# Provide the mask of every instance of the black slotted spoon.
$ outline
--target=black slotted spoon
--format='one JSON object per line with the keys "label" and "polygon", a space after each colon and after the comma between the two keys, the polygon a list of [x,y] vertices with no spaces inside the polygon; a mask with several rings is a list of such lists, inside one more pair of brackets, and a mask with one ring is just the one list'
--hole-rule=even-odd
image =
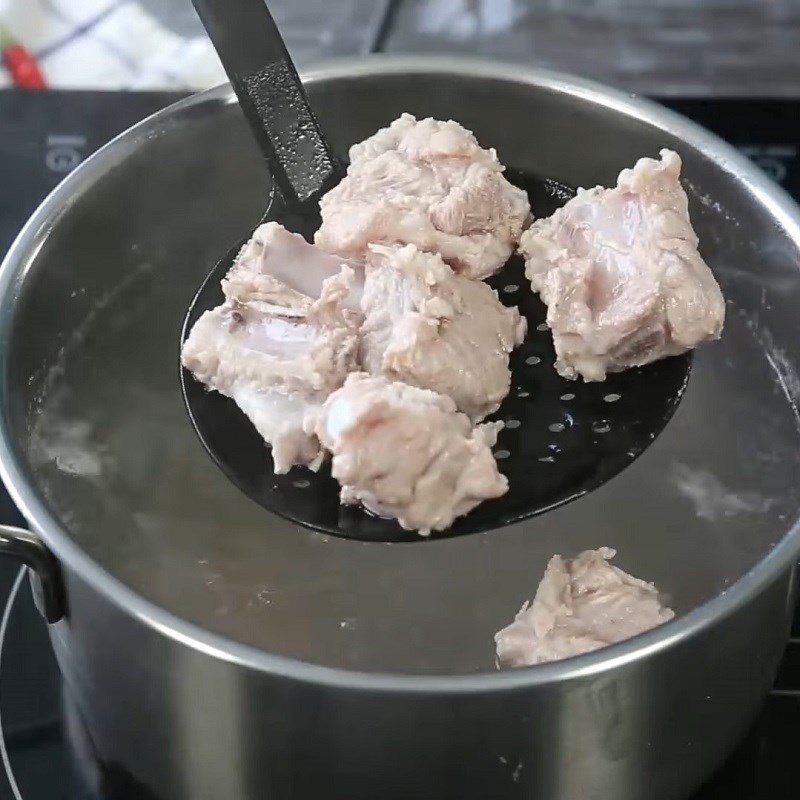
{"label": "black slotted spoon", "polygon": [[319,224],[318,201],[323,194],[340,180],[345,172],[325,138],[282,38],[264,0],[193,0],[193,4],[219,56],[255,138],[266,159],[278,192],[274,193],[265,217],[275,220],[279,214],[284,227],[309,236]]}
{"label": "black slotted spoon", "polygon": [[[262,222],[278,221],[286,228],[310,240],[320,224],[319,199],[343,177],[345,170],[326,140],[281,36],[264,0],[193,0],[194,5],[224,67],[252,133],[265,158],[272,179],[272,188]],[[182,343],[199,315],[224,301],[220,283],[253,231],[246,231],[247,235],[233,245],[208,274],[191,303],[183,328]],[[192,404],[188,407],[194,423],[198,424]]]}
{"label": "black slotted spoon", "polygon": [[[495,452],[500,470],[509,478],[509,492],[501,498],[484,503],[435,538],[491,530],[546,511],[577,498],[606,482],[635,460],[660,433],[676,409],[688,379],[691,361],[688,354],[611,376],[600,385],[566,380],[555,373],[552,338],[544,322],[547,310],[530,289],[521,259],[515,255],[490,282],[506,305],[517,305],[529,324],[526,342],[511,355],[512,390],[493,419],[505,421]],[[326,142],[281,37],[263,0],[192,0],[226,69],[243,111],[273,175],[274,187],[264,221],[274,220],[310,239],[320,222],[318,199],[342,177],[343,168]],[[357,507],[339,505],[339,486],[326,463],[318,474],[297,466],[285,475],[275,475],[269,449],[233,400],[207,389],[182,368],[181,383],[189,415],[203,445],[222,471],[246,494],[269,511],[316,530],[347,538],[383,542],[426,541],[415,533],[403,530],[395,521],[378,518]],[[536,217],[551,215],[573,191],[561,183],[508,169],[507,178],[527,191]],[[200,315],[223,301],[220,283],[246,239],[236,244],[209,273],[193,300],[184,323],[182,342]]]}

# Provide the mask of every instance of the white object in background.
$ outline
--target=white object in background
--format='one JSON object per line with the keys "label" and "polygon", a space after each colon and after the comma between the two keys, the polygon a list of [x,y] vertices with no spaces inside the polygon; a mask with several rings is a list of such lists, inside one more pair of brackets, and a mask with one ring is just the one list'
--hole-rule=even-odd
{"label": "white object in background", "polygon": [[[209,40],[202,35],[186,39],[167,29],[132,0],[0,0],[0,16],[14,36],[37,57],[49,86],[56,88],[87,89],[180,89],[199,90],[225,82],[226,76]],[[5,70],[0,70],[0,86],[12,84]]]}

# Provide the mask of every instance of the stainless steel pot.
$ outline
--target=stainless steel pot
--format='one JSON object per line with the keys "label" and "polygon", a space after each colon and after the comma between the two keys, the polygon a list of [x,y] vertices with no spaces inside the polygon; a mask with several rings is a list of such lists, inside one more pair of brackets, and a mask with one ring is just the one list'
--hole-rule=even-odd
{"label": "stainless steel pot", "polygon": [[[683,403],[662,434],[633,465],[595,492],[548,514],[485,533],[417,544],[384,545],[325,537],[273,516],[241,496],[205,455],[183,410],[178,381],[178,339],[184,311],[202,277],[233,239],[257,221],[269,186],[229,90],[224,87],[180,102],[129,130],[81,166],[45,201],[11,248],[0,273],[0,344],[3,404],[0,420],[2,476],[36,533],[5,529],[0,548],[32,566],[61,671],[101,761],[136,780],[144,796],[192,800],[228,798],[591,798],[677,800],[696,787],[730,750],[760,706],[781,655],[791,615],[792,570],[800,543],[799,351],[800,216],[792,201],[726,144],[662,107],[584,81],[516,66],[424,59],[375,59],[323,67],[307,75],[310,95],[332,140],[341,151],[403,111],[457,118],[515,167],[580,186],[611,182],[619,169],[666,145],[680,151],[695,226],[730,303],[725,337],[698,353]],[[494,669],[492,635],[531,594],[550,554],[601,545],[617,546],[621,566],[657,582],[679,614],[676,621],[631,641],[565,662],[503,673]]]}

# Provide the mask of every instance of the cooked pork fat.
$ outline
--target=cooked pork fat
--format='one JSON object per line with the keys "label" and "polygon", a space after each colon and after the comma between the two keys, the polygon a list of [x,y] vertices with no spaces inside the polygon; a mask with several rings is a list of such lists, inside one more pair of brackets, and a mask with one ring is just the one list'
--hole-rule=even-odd
{"label": "cooked pork fat", "polygon": [[421,252],[415,245],[395,246],[371,245],[368,251],[365,282],[361,305],[365,318],[361,331],[359,360],[365,371],[450,396],[460,410],[476,422],[497,409],[510,388],[509,352],[524,339],[526,324],[516,308],[505,308],[488,284],[457,275],[437,255]]}
{"label": "cooked pork fat", "polygon": [[436,252],[458,272],[472,278],[485,278],[499,269],[512,253],[531,211],[525,192],[506,181],[495,151],[481,148],[473,134],[454,121],[441,122],[430,118],[419,120],[405,113],[393,123],[350,149],[350,164],[346,177],[320,200],[322,223],[314,242],[326,251],[363,260],[370,243],[410,243],[425,251]]}
{"label": "cooked pork fat", "polygon": [[579,189],[577,196],[547,219],[538,220],[522,235],[520,249],[526,260],[526,276],[548,307],[547,322],[553,332],[558,372],[569,379],[581,375],[587,381],[604,381],[606,374],[678,354],[721,335],[725,310],[723,297],[713,274],[698,252],[698,239],[689,220],[687,197],[679,182],[681,160],[675,152],[662,150],[660,160],[641,158],[633,168],[621,171],[615,188]]}
{"label": "cooked pork fat", "polygon": [[356,368],[358,312],[347,306],[357,306],[360,294],[354,270],[274,223],[260,226],[240,253],[222,284],[226,302],[200,316],[183,345],[182,364],[208,387],[232,398],[250,419],[262,437],[272,446],[276,472],[284,473],[295,463],[317,468],[322,458],[318,440],[303,431],[303,419],[310,410],[320,407],[328,395],[343,383],[347,374]]}
{"label": "cooked pork fat", "polygon": [[658,593],[653,584],[638,579],[607,563],[616,554],[612,548],[603,547],[596,550],[587,550],[573,559],[564,559],[558,554],[550,560],[532,603],[525,603],[513,622],[495,635],[497,657],[501,666],[518,667],[558,660],[589,652],[632,637],[673,619],[674,612],[660,603]]}
{"label": "cooked pork fat", "polygon": [[396,518],[403,527],[424,535],[449,527],[455,519],[467,513],[484,500],[501,496],[507,491],[507,479],[499,473],[491,449],[502,423],[489,423],[473,427],[467,416],[458,412],[453,401],[448,397],[380,377],[355,372],[348,377],[343,387],[331,394],[318,414],[309,416],[306,431],[315,434],[332,456],[332,474],[341,483],[341,502],[346,505],[360,503],[379,516]]}

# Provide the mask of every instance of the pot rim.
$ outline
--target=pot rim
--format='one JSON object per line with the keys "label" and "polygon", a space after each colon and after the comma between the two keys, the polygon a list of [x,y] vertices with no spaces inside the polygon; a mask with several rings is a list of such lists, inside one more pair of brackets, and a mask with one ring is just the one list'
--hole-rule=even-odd
{"label": "pot rim", "polygon": [[[796,520],[781,540],[760,562],[722,593],[675,620],[629,640],[559,662],[491,673],[424,675],[361,672],[318,665],[270,653],[214,633],[181,618],[130,589],[91,558],[73,540],[26,479],[11,438],[5,413],[0,415],[0,476],[18,507],[60,561],[113,604],[153,630],[200,653],[253,670],[296,680],[345,689],[428,694],[510,691],[585,678],[646,659],[693,636],[734,612],[792,567],[800,549],[800,520]],[[560,92],[658,126],[711,158],[750,190],[800,248],[800,210],[791,197],[734,148],[692,121],[650,100],[571,75],[524,65],[458,57],[373,55],[369,57],[334,59],[301,71],[304,82],[313,83],[335,78],[416,73],[481,77],[537,86]],[[24,277],[46,235],[80,189],[111,160],[122,160],[135,146],[144,129],[178,111],[209,103],[233,104],[237,101],[228,83],[173,103],[126,130],[94,153],[47,196],[17,236],[0,267],[0,304],[8,309],[15,303]],[[10,335],[10,313],[0,318],[0,368],[5,369]]]}

